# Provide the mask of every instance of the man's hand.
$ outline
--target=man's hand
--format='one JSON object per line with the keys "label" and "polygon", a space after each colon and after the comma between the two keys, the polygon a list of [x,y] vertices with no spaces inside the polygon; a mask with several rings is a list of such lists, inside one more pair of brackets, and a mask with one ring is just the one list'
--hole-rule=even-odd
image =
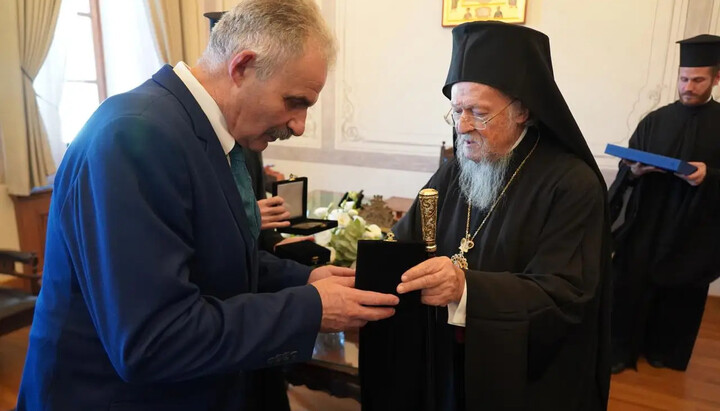
{"label": "man's hand", "polygon": [[290,219],[290,214],[284,206],[284,200],[278,196],[277,196],[257,201],[261,216],[261,230],[272,229],[290,226],[290,222],[285,220]]}
{"label": "man's hand", "polygon": [[399,298],[394,295],[358,290],[354,288],[355,277],[332,276],[312,283],[320,295],[322,303],[322,313],[321,332],[335,332],[363,326],[369,321],[374,321],[388,318],[395,313],[395,308],[374,306],[393,306],[398,304]]}
{"label": "man's hand", "polygon": [[663,170],[652,166],[648,166],[642,163],[638,162],[634,162],[627,160],[623,159],[622,161],[625,165],[629,166],[632,173],[634,177],[639,177],[645,174],[652,172],[666,172]]}
{"label": "man's hand", "polygon": [[684,180],[693,186],[697,186],[701,184],[704,180],[706,176],[707,170],[706,164],[703,162],[687,162],[698,169],[693,173],[689,175],[674,174]]}
{"label": "man's hand", "polygon": [[334,276],[345,277],[355,277],[355,270],[349,268],[341,267],[330,265],[325,265],[312,270],[307,283],[310,284],[322,279]]}
{"label": "man's hand", "polygon": [[436,257],[425,261],[410,269],[401,276],[402,282],[397,288],[398,293],[402,294],[416,290],[422,290],[421,295],[421,301],[425,304],[435,306],[445,306],[449,303],[453,302],[457,303],[461,300],[465,285],[465,272],[453,264],[449,258],[445,257]]}

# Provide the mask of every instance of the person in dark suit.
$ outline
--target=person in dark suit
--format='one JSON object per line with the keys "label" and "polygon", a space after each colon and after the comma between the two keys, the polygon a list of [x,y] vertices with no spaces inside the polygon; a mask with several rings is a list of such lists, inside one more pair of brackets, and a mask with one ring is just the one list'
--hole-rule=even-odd
{"label": "person in dark suit", "polygon": [[368,321],[391,317],[397,296],[355,290],[352,270],[329,266],[313,270],[258,250],[259,213],[243,157],[243,150],[263,151],[271,141],[303,134],[307,108],[317,101],[335,52],[333,39],[313,0],[243,0],[218,23],[201,60],[193,69],[180,62],[175,67],[165,66],[139,88],[106,100],[90,118],[68,150],[56,176],[48,226],[43,286],[38,300],[18,402],[18,410],[253,410],[254,370],[311,359],[316,333],[361,326]]}
{"label": "person in dark suit", "polygon": [[262,157],[261,153],[245,150],[245,160],[247,168],[251,178],[253,191],[258,204],[261,220],[261,229],[259,237],[259,249],[274,253],[276,246],[302,241],[314,241],[314,236],[298,236],[285,238],[274,229],[291,226],[289,220],[290,214],[285,207],[284,200],[282,197],[278,196],[267,197],[267,192],[272,188],[269,188],[270,182],[267,181]]}
{"label": "person in dark suit", "polygon": [[[249,150],[244,150],[246,165],[251,178],[253,191],[258,204],[261,218],[261,230],[259,235],[258,244],[259,249],[269,252],[274,254],[276,246],[299,241],[315,241],[313,236],[298,236],[285,238],[274,229],[290,226],[288,219],[290,214],[284,206],[284,199],[278,196],[268,197],[266,193],[271,189],[266,178],[262,154]],[[288,384],[285,379],[285,366],[267,368],[259,371],[254,379],[254,390],[253,401],[257,410],[268,411],[290,411],[289,399],[286,392]]]}

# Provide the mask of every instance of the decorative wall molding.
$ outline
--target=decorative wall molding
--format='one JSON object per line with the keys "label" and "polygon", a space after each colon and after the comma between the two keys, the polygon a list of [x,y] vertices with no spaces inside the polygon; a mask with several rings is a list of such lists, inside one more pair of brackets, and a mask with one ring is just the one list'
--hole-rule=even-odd
{"label": "decorative wall molding", "polygon": [[[360,135],[358,128],[354,123],[355,108],[350,97],[353,88],[345,81],[346,75],[343,75],[343,85],[340,87],[342,96],[342,101],[340,105],[342,113],[342,116],[338,118],[341,123],[340,128],[341,133],[340,133],[342,141],[356,142],[365,140]],[[343,63],[343,67],[347,67],[347,65]],[[343,58],[345,55],[343,52]]]}
{"label": "decorative wall molding", "polygon": [[[282,142],[273,142],[263,154],[269,163],[274,160],[300,161],[311,163],[357,166],[381,169],[400,170],[431,173],[437,169],[440,144],[426,144],[408,141],[388,139],[386,130],[381,132],[383,139],[373,138],[357,122],[357,101],[355,97],[355,87],[352,83],[353,73],[351,65],[347,63],[348,54],[344,51],[352,48],[352,44],[347,44],[348,24],[352,24],[352,20],[348,18],[348,6],[357,3],[352,1],[316,0],[320,5],[327,22],[335,32],[338,44],[338,54],[336,64],[329,74],[320,102],[309,111],[305,135]],[[367,31],[365,26],[357,30]]]}
{"label": "decorative wall molding", "polygon": [[[628,115],[626,122],[628,132],[625,138],[612,142],[618,144],[626,144],[641,119],[649,113],[677,99],[677,81],[679,62],[679,47],[676,41],[705,33],[720,34],[720,0],[681,0],[672,2],[666,1],[656,1],[656,6],[651,43],[651,52],[647,67],[647,80],[644,86],[639,90],[638,95],[632,110]],[[617,170],[617,159],[603,154],[595,157],[607,180],[611,170]],[[720,98],[720,87],[716,87],[714,94],[716,99]]]}
{"label": "decorative wall molding", "polygon": [[[676,41],[704,33],[720,34],[720,0],[681,0],[672,2],[664,1],[656,1],[656,10],[654,21],[650,56],[647,69],[647,82],[640,92],[633,108],[626,120],[628,130],[627,137],[615,143],[625,143],[630,137],[640,120],[650,112],[672,102],[677,99],[677,76],[679,64],[679,47]],[[714,95],[718,97],[720,93],[716,87]]]}
{"label": "decorative wall molding", "polygon": [[[372,103],[360,100],[357,92],[356,75],[367,75],[358,71],[355,62],[364,61],[365,55],[359,57],[358,53],[363,53],[360,43],[368,41],[368,28],[364,19],[358,19],[358,7],[363,7],[362,2],[343,1],[336,2],[334,18],[336,35],[339,46],[338,60],[335,81],[335,132],[334,147],[339,150],[394,153],[399,156],[410,155],[431,156],[438,151],[443,136],[438,133],[429,132],[417,125],[411,124],[415,127],[404,127],[398,132],[397,123],[388,124],[378,120],[373,124],[361,119],[360,110],[367,109]],[[396,109],[400,115],[402,109],[393,105],[391,101],[383,102],[383,108],[389,110]],[[418,118],[417,123],[426,122],[426,118]],[[390,68],[390,63],[386,61],[377,64],[387,64]],[[371,59],[377,56],[366,56]]]}
{"label": "decorative wall molding", "polygon": [[627,142],[641,119],[650,112],[675,100],[676,94],[677,69],[679,62],[678,46],[674,42],[683,37],[688,7],[688,0],[672,1],[655,1],[656,6],[650,47],[651,51],[647,66],[646,84],[640,89],[632,111],[627,115],[626,122],[627,132],[625,138],[614,143],[623,143]]}
{"label": "decorative wall molding", "polygon": [[716,8],[718,2],[714,0],[688,0],[689,4],[687,16],[687,20],[684,32],[684,38],[691,37],[697,35],[711,32],[711,25],[713,14],[713,8]]}
{"label": "decorative wall molding", "polygon": [[[711,34],[720,35],[720,0],[713,0],[711,16],[709,23],[709,28],[708,32]],[[713,94],[715,100],[720,100],[720,87],[716,87]]]}
{"label": "decorative wall molding", "polygon": [[[418,88],[407,87],[411,82],[391,70],[387,75],[397,79],[398,89],[387,90],[393,86],[383,74],[383,65],[407,64],[407,60],[395,59],[398,44],[407,44],[403,52],[421,59],[426,56],[433,61],[445,60],[449,51],[449,32],[424,36],[423,50],[417,51],[416,42],[397,42],[395,36],[383,37],[387,29],[382,15],[368,28],[368,20],[381,0],[353,1],[320,0],[323,13],[336,34],[339,52],[336,66],[330,73],[323,93],[322,116],[314,117],[319,135],[312,137],[308,126],[308,139],[296,138],[282,145],[272,144],[266,153],[266,158],[400,170],[431,171],[436,170],[440,143],[444,138],[440,125],[427,120],[428,114],[442,110],[442,101],[434,100],[424,87],[437,81],[437,65],[429,75],[416,67],[408,67],[408,73]],[[644,28],[634,34],[643,36],[641,43],[637,37],[630,52],[642,50],[646,57],[626,58],[633,63],[626,68],[636,74],[642,73],[642,81],[629,84],[633,91],[607,93],[622,96],[624,109],[615,112],[609,121],[620,122],[619,127],[605,128],[596,121],[590,121],[586,135],[601,167],[615,168],[617,161],[602,154],[606,142],[625,144],[641,119],[648,113],[675,100],[679,50],[675,41],[687,37],[693,29],[719,33],[720,0],[648,0],[641,8],[650,12],[642,15]],[[404,7],[406,20],[424,24],[430,16],[404,6],[405,2],[386,5],[385,14],[397,11],[393,7]],[[410,108],[404,106],[416,103],[402,95],[397,96],[403,103],[389,103],[399,93],[395,91],[417,92],[423,102]],[[384,115],[382,109],[391,110],[394,104],[403,112],[396,121]],[[579,102],[587,115],[595,100],[581,96]],[[369,79],[377,79],[378,100],[371,93]],[[553,19],[545,18],[545,23],[553,25],[545,28],[557,28],[559,15],[553,15]],[[577,42],[565,42],[566,52],[577,46]],[[572,86],[588,80],[574,75]],[[369,44],[388,52],[375,53]],[[623,75],[617,69],[607,77]],[[571,12],[581,13],[580,5]],[[565,0],[566,9],[574,3]],[[421,114],[417,116],[408,113],[413,110]],[[405,121],[409,126],[397,127]],[[394,27],[396,33],[405,29]],[[426,123],[432,127],[417,127]],[[397,20],[401,27],[405,20]],[[601,33],[594,33],[596,39]]]}
{"label": "decorative wall molding", "polygon": [[315,105],[308,110],[305,125],[305,130],[303,135],[294,137],[284,141],[278,141],[271,143],[278,147],[301,147],[319,149],[322,147],[322,114],[323,98],[320,98]]}

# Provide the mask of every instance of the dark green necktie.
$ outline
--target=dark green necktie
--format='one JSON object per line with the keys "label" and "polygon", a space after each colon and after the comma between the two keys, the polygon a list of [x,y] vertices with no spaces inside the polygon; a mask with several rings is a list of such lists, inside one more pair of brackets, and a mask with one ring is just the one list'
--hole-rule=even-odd
{"label": "dark green necktie", "polygon": [[261,223],[260,213],[252,187],[252,181],[246,166],[243,149],[240,145],[236,144],[234,148],[230,151],[229,155],[231,171],[243,202],[245,213],[248,219],[250,231],[256,241],[259,235]]}

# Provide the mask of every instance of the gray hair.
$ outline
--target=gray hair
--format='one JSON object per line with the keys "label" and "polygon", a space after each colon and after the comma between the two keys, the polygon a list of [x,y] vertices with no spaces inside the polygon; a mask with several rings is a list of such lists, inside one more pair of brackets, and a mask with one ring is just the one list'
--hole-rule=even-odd
{"label": "gray hair", "polygon": [[243,0],[231,10],[224,14],[212,30],[208,45],[198,63],[211,71],[219,70],[237,53],[243,50],[252,50],[258,55],[255,65],[258,76],[262,79],[271,76],[279,66],[292,59],[301,57],[309,40],[315,41],[322,48],[329,66],[333,64],[336,56],[336,49],[334,36],[322,17],[318,5],[312,0]]}

